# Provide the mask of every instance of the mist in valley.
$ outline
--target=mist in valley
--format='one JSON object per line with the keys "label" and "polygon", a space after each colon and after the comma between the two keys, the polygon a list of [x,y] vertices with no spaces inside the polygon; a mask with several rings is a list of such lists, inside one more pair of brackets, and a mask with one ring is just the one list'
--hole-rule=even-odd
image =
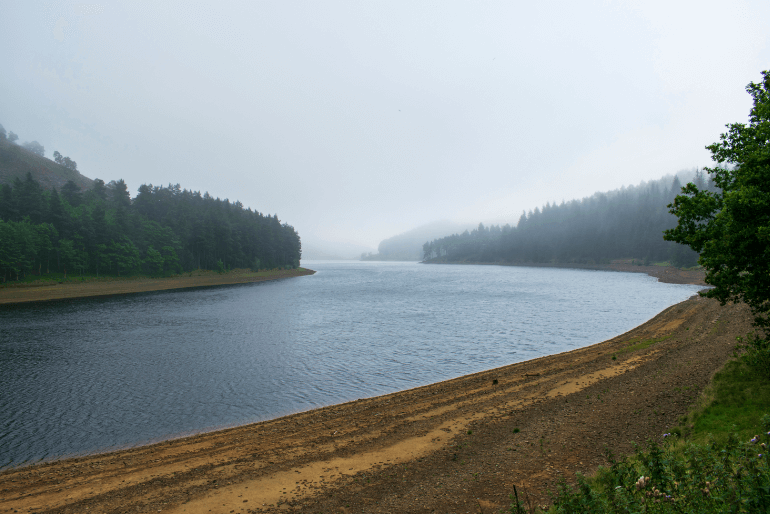
{"label": "mist in valley", "polygon": [[525,5],[496,2],[483,4],[343,3],[150,3],[104,4],[9,2],[0,21],[0,43],[4,49],[4,73],[0,74],[0,123],[22,143],[54,161],[55,152],[88,179],[124,180],[132,199],[143,184],[177,184],[278,218],[294,227],[302,239],[304,259],[356,259],[370,253],[388,259],[414,259],[414,249],[398,248],[399,235],[422,238],[422,243],[483,224],[515,227],[521,213],[709,165],[705,145],[717,140],[726,122],[745,119],[751,100],[742,90],[770,61],[767,27],[770,8],[764,1],[739,4],[646,2],[644,6],[624,2],[554,3]]}

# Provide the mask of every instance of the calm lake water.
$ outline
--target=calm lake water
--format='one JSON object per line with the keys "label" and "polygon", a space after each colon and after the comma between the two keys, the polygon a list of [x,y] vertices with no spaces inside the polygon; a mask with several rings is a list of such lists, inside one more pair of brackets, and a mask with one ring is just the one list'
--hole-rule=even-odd
{"label": "calm lake water", "polygon": [[667,307],[693,295],[700,287],[659,283],[643,274],[516,267],[431,265],[409,263],[339,262],[302,262],[318,274],[272,282],[180,292],[157,292],[118,297],[0,308],[0,466],[139,444],[174,436],[267,419],[320,406],[397,391],[599,342],[635,327]]}

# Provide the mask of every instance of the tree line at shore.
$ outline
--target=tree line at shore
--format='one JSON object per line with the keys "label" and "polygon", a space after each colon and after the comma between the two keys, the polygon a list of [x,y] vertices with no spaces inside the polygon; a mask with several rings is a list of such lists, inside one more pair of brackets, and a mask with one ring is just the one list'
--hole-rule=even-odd
{"label": "tree line at shore", "polygon": [[298,267],[301,254],[300,237],[291,225],[280,222],[277,215],[266,215],[226,199],[214,198],[207,193],[183,189],[178,185],[161,186],[141,185],[136,198],[132,199],[123,180],[106,184],[97,178],[92,189],[84,191],[71,180],[60,189],[45,190],[28,172],[25,180],[15,179],[13,183],[0,185],[0,281],[17,280],[28,275],[42,275],[51,272],[122,276],[139,273],[157,276],[174,274],[194,269],[223,270],[237,267],[257,269]]}
{"label": "tree line at shore", "polygon": [[[678,175],[604,193],[597,193],[590,197],[558,204],[549,204],[522,214],[516,226],[485,226],[481,223],[476,229],[426,242],[423,246],[424,260],[478,262],[562,263],[586,264],[606,263],[614,259],[635,259],[641,262],[669,261],[679,266],[694,266],[699,255],[686,246],[661,239],[663,231],[675,227],[677,220],[667,207],[681,190],[682,185]],[[693,180],[702,190],[717,190],[709,175],[697,169]]]}

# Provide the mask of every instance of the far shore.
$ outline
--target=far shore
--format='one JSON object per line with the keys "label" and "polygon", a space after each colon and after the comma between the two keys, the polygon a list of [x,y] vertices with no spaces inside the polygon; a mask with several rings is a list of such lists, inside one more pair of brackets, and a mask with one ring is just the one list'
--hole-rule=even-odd
{"label": "far shore", "polygon": [[198,270],[171,277],[160,278],[142,277],[130,277],[126,278],[110,277],[80,281],[76,276],[63,283],[45,280],[30,283],[8,284],[0,287],[0,305],[7,305],[108,296],[158,291],[252,283],[314,274],[316,271],[302,268],[287,270],[252,271],[245,269],[237,269],[222,273],[212,271]]}
{"label": "far shore", "polygon": [[704,268],[688,269],[683,269],[672,266],[642,265],[633,264],[632,259],[615,260],[608,264],[553,263],[526,263],[492,262],[450,261],[437,258],[421,262],[425,264],[452,264],[487,265],[556,268],[627,272],[636,273],[644,273],[656,278],[661,282],[677,284],[708,285],[705,281],[705,272]]}

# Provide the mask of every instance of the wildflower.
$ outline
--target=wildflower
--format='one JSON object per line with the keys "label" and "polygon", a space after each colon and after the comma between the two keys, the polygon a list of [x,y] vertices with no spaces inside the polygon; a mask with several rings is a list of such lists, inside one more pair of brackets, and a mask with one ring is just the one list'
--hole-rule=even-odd
{"label": "wildflower", "polygon": [[753,437],[750,441],[751,443],[756,444],[758,441],[759,436],[758,435]]}
{"label": "wildflower", "polygon": [[671,433],[667,433],[663,434],[663,437],[665,438],[671,436]]}
{"label": "wildflower", "polygon": [[760,446],[764,449],[766,449],[766,445],[765,443],[761,443]]}

